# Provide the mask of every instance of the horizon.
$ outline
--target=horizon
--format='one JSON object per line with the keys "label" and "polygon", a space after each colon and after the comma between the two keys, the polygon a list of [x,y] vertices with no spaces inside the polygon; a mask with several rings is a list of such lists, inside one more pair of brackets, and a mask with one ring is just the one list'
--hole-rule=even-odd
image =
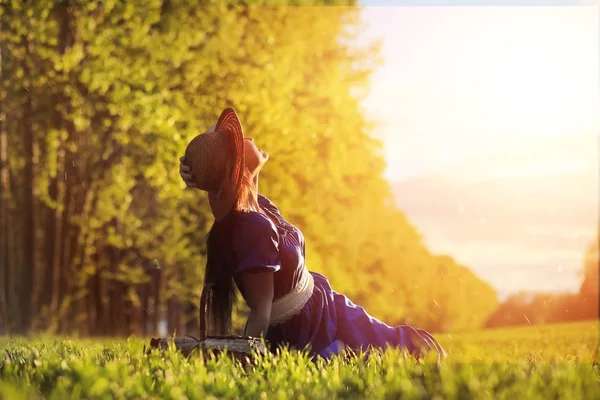
{"label": "horizon", "polygon": [[394,2],[361,2],[361,22],[365,40],[382,39],[383,64],[374,71],[364,107],[367,116],[380,124],[373,134],[384,141],[387,166],[385,176],[392,186],[397,204],[424,237],[424,241],[432,252],[448,254],[494,287],[501,298],[520,291],[568,293],[578,291],[585,250],[595,238],[598,222],[598,133],[599,129],[598,62],[598,7],[580,7],[590,2],[552,2],[577,7],[492,7],[493,1],[473,7],[410,7],[415,1]]}

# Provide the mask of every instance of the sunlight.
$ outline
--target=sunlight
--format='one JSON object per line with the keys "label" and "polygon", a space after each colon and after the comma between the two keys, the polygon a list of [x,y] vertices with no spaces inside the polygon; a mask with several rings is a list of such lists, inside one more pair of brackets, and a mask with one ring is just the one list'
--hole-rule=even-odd
{"label": "sunlight", "polygon": [[[384,138],[388,180],[394,183],[398,204],[410,220],[418,226],[429,246],[439,252],[447,252],[470,267],[502,293],[523,289],[534,290],[577,291],[580,285],[579,271],[585,246],[592,238],[597,213],[599,108],[598,55],[598,9],[579,7],[367,7],[363,13],[366,36],[383,38],[384,63],[371,79],[371,92],[364,104],[367,113],[381,122],[376,134]],[[519,221],[520,229],[514,230],[514,221]]]}
{"label": "sunlight", "polygon": [[387,177],[392,180],[445,169],[467,161],[489,152],[522,150],[525,141],[530,146],[541,145],[545,139],[595,134],[599,131],[598,62],[598,14],[586,7],[367,7],[363,14],[366,36],[386,38],[383,45],[384,64],[371,80],[371,92],[364,105],[369,114],[382,123],[376,134],[385,138],[388,166]]}

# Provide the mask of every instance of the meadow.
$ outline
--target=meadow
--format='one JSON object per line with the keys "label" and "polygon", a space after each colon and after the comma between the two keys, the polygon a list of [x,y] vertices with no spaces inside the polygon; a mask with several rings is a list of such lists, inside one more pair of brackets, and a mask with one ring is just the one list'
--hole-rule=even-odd
{"label": "meadow", "polygon": [[436,335],[449,354],[449,359],[440,366],[429,359],[417,362],[394,349],[367,357],[335,358],[327,362],[311,362],[305,353],[286,351],[260,359],[248,372],[224,356],[203,361],[200,357],[186,359],[174,352],[143,354],[143,347],[146,341],[138,338],[124,340],[48,338],[2,338],[0,344],[3,349],[0,361],[0,397],[8,399],[63,398],[172,399],[241,398],[271,399],[360,398],[450,399],[455,398],[493,399],[514,398],[549,399],[578,399],[597,398],[600,386],[600,367],[598,361],[598,320],[588,322],[491,330],[470,333]]}

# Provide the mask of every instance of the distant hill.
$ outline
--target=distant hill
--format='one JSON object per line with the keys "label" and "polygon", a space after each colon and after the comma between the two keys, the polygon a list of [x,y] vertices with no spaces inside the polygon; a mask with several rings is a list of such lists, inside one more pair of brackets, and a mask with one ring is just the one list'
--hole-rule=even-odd
{"label": "distant hill", "polygon": [[[520,289],[539,291],[555,290],[573,292],[578,290],[581,279],[577,274],[582,266],[584,251],[594,236],[598,218],[598,180],[597,163],[581,157],[582,164],[570,163],[574,167],[560,169],[560,160],[556,161],[554,168],[533,153],[530,159],[518,157],[522,161],[518,164],[501,154],[494,155],[497,159],[483,159],[440,173],[417,177],[394,183],[393,188],[398,206],[417,227],[432,251],[450,254],[459,262],[474,269],[476,273],[495,287],[502,298]],[[555,148],[549,148],[559,157],[565,156],[565,166],[572,158]],[[506,166],[493,168],[487,165]]]}

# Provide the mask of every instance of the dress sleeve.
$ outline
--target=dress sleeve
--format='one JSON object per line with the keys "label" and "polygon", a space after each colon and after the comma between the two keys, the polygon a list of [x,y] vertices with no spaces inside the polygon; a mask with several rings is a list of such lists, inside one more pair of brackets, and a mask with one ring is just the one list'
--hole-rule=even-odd
{"label": "dress sleeve", "polygon": [[235,238],[234,247],[236,266],[235,274],[243,272],[275,272],[281,269],[281,264],[279,254],[278,234],[275,226],[266,216],[256,213],[251,213],[242,220]]}

